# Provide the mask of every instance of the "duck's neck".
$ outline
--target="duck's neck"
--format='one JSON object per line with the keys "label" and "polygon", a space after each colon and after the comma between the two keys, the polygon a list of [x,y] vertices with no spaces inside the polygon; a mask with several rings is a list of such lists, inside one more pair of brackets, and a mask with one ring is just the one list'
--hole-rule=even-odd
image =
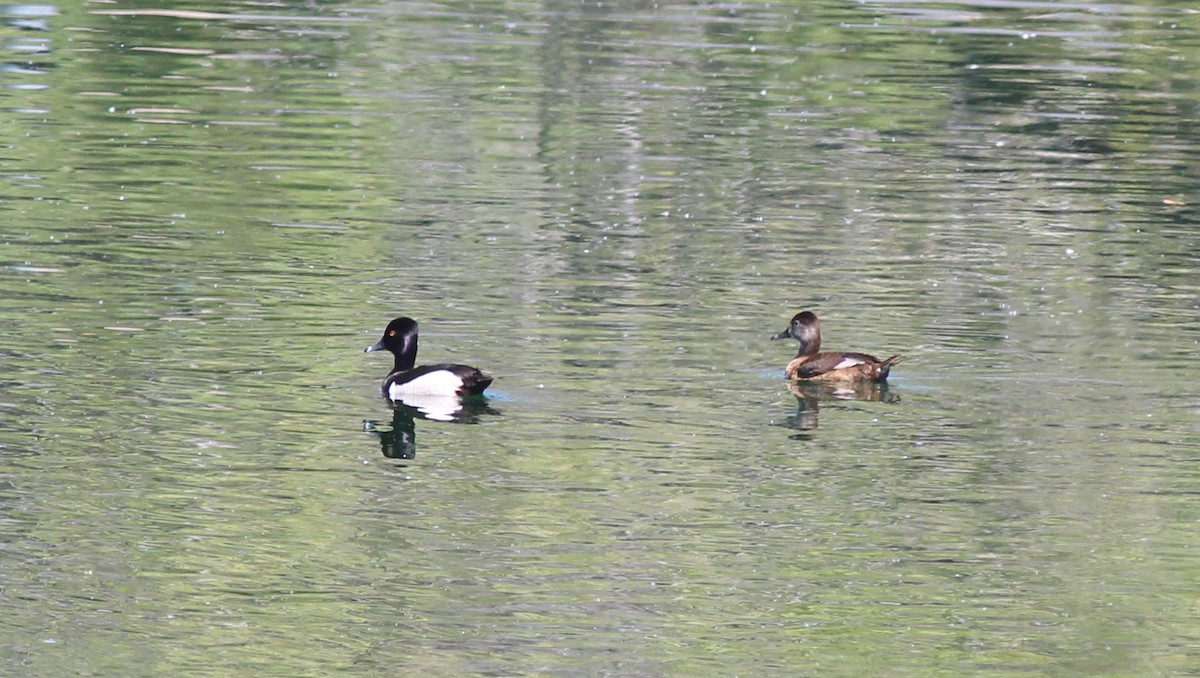
{"label": "duck's neck", "polygon": [[806,357],[814,355],[819,352],[821,341],[819,334],[814,337],[805,337],[798,340],[800,345],[797,357]]}
{"label": "duck's neck", "polygon": [[410,336],[405,338],[404,344],[394,354],[395,358],[393,372],[406,371],[414,368],[417,353],[418,343],[416,336]]}

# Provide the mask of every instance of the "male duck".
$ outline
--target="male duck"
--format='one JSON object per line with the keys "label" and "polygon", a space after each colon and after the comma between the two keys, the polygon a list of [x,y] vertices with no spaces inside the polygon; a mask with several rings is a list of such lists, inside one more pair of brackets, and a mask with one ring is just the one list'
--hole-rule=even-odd
{"label": "male duck", "polygon": [[795,315],[786,330],[771,337],[772,340],[790,338],[798,340],[800,344],[798,355],[786,366],[785,374],[789,380],[809,380],[850,382],[857,381],[886,381],[891,367],[903,359],[899,354],[882,361],[870,355],[850,352],[835,352],[819,353],[821,342],[819,319],[812,312],[806,311]]}
{"label": "male duck", "polygon": [[399,317],[389,323],[380,341],[366,348],[364,352],[387,350],[395,356],[394,366],[382,385],[383,394],[393,400],[400,400],[405,396],[458,396],[480,394],[492,383],[493,378],[470,366],[455,364],[442,364],[414,367],[418,346],[418,323],[409,317]]}

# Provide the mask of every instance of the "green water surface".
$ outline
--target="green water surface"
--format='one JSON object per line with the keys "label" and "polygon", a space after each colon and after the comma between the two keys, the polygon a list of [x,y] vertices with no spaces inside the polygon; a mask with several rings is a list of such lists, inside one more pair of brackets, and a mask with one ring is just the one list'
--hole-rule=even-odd
{"label": "green water surface", "polygon": [[[1198,176],[1200,15],[1173,6],[848,2],[772,3],[75,3],[7,7],[0,26],[0,158],[0,665],[5,675],[845,676],[1190,675],[1200,668],[1200,507]],[[390,409],[377,392],[389,358],[361,352],[399,314],[422,321],[420,362],[467,362],[497,376],[487,403],[467,424],[433,421]],[[802,308],[821,315],[827,349],[906,355],[886,389],[789,391],[781,375],[796,346],[767,340]],[[386,455],[379,434],[410,433],[409,459]]]}

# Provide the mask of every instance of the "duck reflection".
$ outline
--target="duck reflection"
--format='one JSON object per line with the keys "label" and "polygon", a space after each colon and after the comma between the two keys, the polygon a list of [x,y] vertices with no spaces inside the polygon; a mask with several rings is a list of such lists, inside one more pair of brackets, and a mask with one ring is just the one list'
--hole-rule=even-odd
{"label": "duck reflection", "polygon": [[788,418],[789,425],[800,430],[812,430],[818,427],[820,403],[826,401],[851,400],[894,403],[900,400],[899,395],[890,393],[886,382],[847,382],[789,381],[786,385],[797,401],[797,412]]}
{"label": "duck reflection", "polygon": [[378,430],[376,422],[365,422],[365,428],[379,437],[383,457],[397,459],[413,459],[416,455],[416,420],[421,419],[443,422],[473,424],[478,423],[482,415],[498,415],[499,411],[491,407],[483,396],[406,396],[400,401],[389,401],[392,412],[392,430]]}

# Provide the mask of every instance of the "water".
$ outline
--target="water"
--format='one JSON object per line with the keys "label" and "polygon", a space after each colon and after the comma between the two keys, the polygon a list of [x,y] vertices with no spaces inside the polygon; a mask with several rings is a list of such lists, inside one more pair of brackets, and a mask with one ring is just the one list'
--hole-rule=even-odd
{"label": "water", "polygon": [[[86,4],[13,6],[5,10],[0,247],[0,507],[0,595],[6,674],[521,675],[1187,675],[1200,666],[1194,598],[1198,470],[1196,150],[1196,14],[1136,5],[825,3],[752,5],[214,4],[199,11]],[[462,361],[497,375],[491,398],[458,424],[391,409],[377,395],[389,358],[361,352],[400,313],[422,320],[421,362]],[[821,314],[826,348],[907,355],[885,389],[790,391],[779,377],[795,346],[768,340],[801,308]]]}

